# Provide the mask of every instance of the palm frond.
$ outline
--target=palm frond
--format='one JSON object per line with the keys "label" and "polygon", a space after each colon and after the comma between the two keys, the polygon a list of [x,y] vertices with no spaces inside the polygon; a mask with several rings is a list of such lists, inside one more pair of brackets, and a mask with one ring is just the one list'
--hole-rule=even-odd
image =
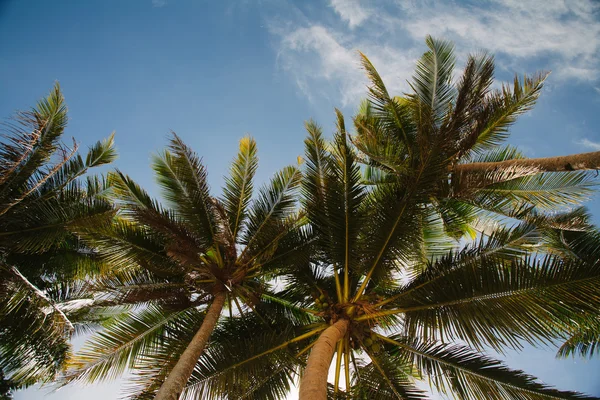
{"label": "palm frond", "polygon": [[508,128],[516,121],[517,117],[532,109],[540,94],[545,80],[548,75],[541,73],[531,77],[525,76],[521,82],[516,76],[512,88],[507,85],[503,85],[502,89],[493,91],[486,99],[484,106],[474,118],[477,124],[468,135],[464,137],[460,146],[464,155],[469,151],[477,153],[487,150],[501,143],[508,135]]}
{"label": "palm frond", "polygon": [[233,161],[230,168],[230,176],[226,178],[225,182],[223,203],[227,212],[230,230],[234,239],[237,237],[239,231],[247,217],[247,210],[252,196],[253,186],[252,181],[258,166],[258,160],[255,140],[249,137],[244,137],[240,142],[238,155]]}
{"label": "palm frond", "polygon": [[416,340],[399,337],[395,337],[387,342],[396,346],[393,351],[398,359],[414,364],[417,371],[427,377],[430,384],[442,393],[452,393],[456,398],[463,399],[482,398],[499,400],[512,399],[525,399],[529,400],[548,399],[590,399],[591,397],[575,392],[560,391],[538,382],[535,378],[517,370],[512,370],[508,368],[501,362],[484,355],[477,353],[464,346],[422,342]]}
{"label": "palm frond", "polygon": [[452,84],[452,74],[454,69],[455,59],[453,52],[454,48],[453,43],[426,36],[426,43],[429,49],[417,62],[415,73],[413,77],[412,86],[419,101],[424,114],[432,114],[432,121],[440,121],[448,108],[448,105],[455,95],[454,88]]}
{"label": "palm frond", "polygon": [[128,368],[134,368],[142,357],[150,357],[160,346],[171,325],[197,323],[197,311],[194,307],[181,310],[168,309],[163,307],[149,306],[141,311],[129,314],[124,318],[118,319],[99,332],[86,343],[83,348],[70,363],[71,371],[65,376],[65,383],[80,380],[91,382],[113,379],[121,374]]}
{"label": "palm frond", "polygon": [[287,166],[277,173],[271,180],[269,184],[265,186],[260,190],[257,198],[253,201],[250,209],[245,231],[242,237],[241,244],[246,246],[244,253],[248,255],[260,248],[262,244],[271,243],[273,238],[277,236],[280,231],[277,226],[295,211],[296,203],[295,195],[300,183],[301,174],[297,166]]}
{"label": "palm frond", "polygon": [[573,318],[582,313],[594,313],[600,298],[598,283],[600,276],[600,263],[567,262],[555,257],[548,256],[544,258],[522,257],[511,262],[491,257],[480,257],[476,263],[468,262],[457,268],[453,268],[453,264],[460,261],[451,256],[433,265],[404,290],[407,295],[398,298],[394,305],[404,312],[407,335],[431,339],[442,339],[449,338],[463,340],[477,348],[487,344],[499,352],[506,347],[520,347],[523,340],[533,343],[550,343],[569,332]]}
{"label": "palm frond", "polygon": [[201,163],[200,158],[174,133],[168,150],[161,155],[154,157],[153,166],[157,176],[158,183],[162,187],[164,197],[169,203],[174,211],[196,232],[199,237],[206,238],[206,243],[214,243],[217,232],[217,223],[215,219],[215,212],[207,181],[207,175],[205,167]]}

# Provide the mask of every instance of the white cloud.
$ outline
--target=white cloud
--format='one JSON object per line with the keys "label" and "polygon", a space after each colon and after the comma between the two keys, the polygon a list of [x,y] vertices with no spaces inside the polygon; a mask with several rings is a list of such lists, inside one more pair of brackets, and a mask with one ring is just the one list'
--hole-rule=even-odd
{"label": "white cloud", "polygon": [[316,96],[328,98],[332,100],[341,101],[341,106],[356,105],[366,94],[367,80],[360,66],[360,60],[358,49],[364,52],[378,69],[390,91],[395,93],[407,88],[403,80],[412,72],[416,56],[412,57],[392,47],[378,45],[368,42],[360,42],[346,41],[343,36],[338,36],[336,31],[318,25],[305,28],[300,28],[281,34],[280,50],[278,56],[280,66],[292,75],[301,91],[311,100]]}
{"label": "white cloud", "polygon": [[598,18],[599,7],[590,0],[492,0],[473,6],[460,5],[456,3],[442,2],[421,3],[417,6],[405,7],[406,19],[402,25],[413,38],[422,38],[425,34],[452,39],[457,43],[457,47],[470,50],[485,48],[494,53],[517,59],[516,63],[537,58],[542,59],[539,63],[542,69],[553,69],[556,75],[562,78],[572,78],[586,80],[596,80],[599,76],[598,66],[600,46],[600,22]]}
{"label": "white cloud", "polygon": [[600,151],[600,143],[592,141],[586,138],[582,139],[574,142],[574,143],[596,151]]}
{"label": "white cloud", "polygon": [[369,10],[361,6],[359,0],[330,0],[330,4],[334,9],[337,14],[339,14],[342,19],[347,22],[350,28],[353,28],[359,25],[368,18],[371,14]]}
{"label": "white cloud", "polygon": [[152,7],[157,8],[159,8],[164,7],[167,3],[167,1],[165,0],[152,0]]}
{"label": "white cloud", "polygon": [[269,29],[277,40],[279,63],[295,80],[300,90],[310,98],[325,97],[337,101],[340,97],[344,105],[357,103],[365,94],[365,81],[358,67],[357,49],[363,51],[373,62],[391,91],[407,89],[405,82],[412,74],[415,61],[425,49],[423,40],[427,34],[454,41],[460,66],[467,54],[483,49],[495,54],[499,72],[512,74],[542,70],[552,70],[552,81],[557,83],[569,80],[589,83],[596,86],[600,76],[600,4],[590,0],[488,0],[484,2],[461,3],[451,0],[382,0],[368,3],[368,8],[357,0],[330,0],[330,5],[337,15],[337,21],[329,16],[316,20],[301,12],[302,18],[290,19],[276,29]]}

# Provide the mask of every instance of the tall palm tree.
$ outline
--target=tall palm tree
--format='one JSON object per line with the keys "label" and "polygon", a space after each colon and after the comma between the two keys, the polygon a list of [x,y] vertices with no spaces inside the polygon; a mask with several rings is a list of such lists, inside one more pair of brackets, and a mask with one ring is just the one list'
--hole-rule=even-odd
{"label": "tall palm tree", "polygon": [[[533,233],[538,236],[545,234],[543,229],[526,221],[511,229],[498,229],[459,251],[452,251],[426,262],[419,255],[426,242],[427,225],[432,218],[428,203],[438,178],[431,168],[421,164],[412,179],[375,186],[370,192],[359,183],[361,178],[356,156],[348,145],[343,120],[338,113],[338,131],[333,152],[328,152],[317,127],[309,124],[310,137],[307,141],[307,169],[304,194],[308,218],[317,234],[321,262],[300,276],[296,271],[289,274],[294,288],[287,289],[289,300],[321,309],[323,332],[315,342],[301,380],[300,399],[325,399],[327,395],[327,372],[333,357],[337,352],[334,392],[338,392],[343,363],[346,382],[352,382],[352,395],[367,398],[376,394],[382,398],[418,398],[423,395],[410,384],[410,375],[427,376],[437,390],[452,392],[460,398],[475,398],[484,392],[488,398],[582,398],[578,394],[551,390],[518,371],[513,371],[478,352],[487,346],[501,351],[507,347],[519,347],[522,340],[532,343],[551,342],[569,330],[574,315],[595,313],[600,299],[597,284],[600,277],[598,264],[569,261],[554,256],[524,255]],[[366,354],[370,360],[366,365],[354,360],[356,352]],[[561,220],[562,216],[545,217],[549,224]],[[447,344],[455,339],[470,346]],[[306,297],[315,287],[319,292]]]}
{"label": "tall palm tree", "polygon": [[[332,257],[327,264],[332,265],[336,283],[337,299],[341,309],[331,319],[337,321],[326,330],[313,349],[300,388],[301,399],[325,395],[326,379],[323,369],[331,360],[336,344],[338,355],[336,370],[340,369],[345,340],[353,340],[352,323],[368,320],[383,326],[390,324],[384,317],[402,314],[403,336],[369,336],[376,344],[396,346],[395,352],[421,367],[420,373],[437,376],[432,382],[444,391],[445,385],[439,377],[449,366],[431,366],[448,356],[456,362],[476,359],[469,349],[455,347],[456,353],[429,341],[434,340],[459,339],[479,350],[484,344],[499,350],[508,345],[518,346],[518,340],[550,340],[568,331],[575,315],[586,311],[593,319],[597,313],[590,304],[598,300],[597,293],[588,292],[591,280],[597,279],[597,265],[548,256],[542,261],[512,255],[509,259],[489,261],[484,249],[479,257],[474,250],[447,255],[415,270],[408,241],[413,247],[423,241],[428,227],[418,227],[418,221],[440,220],[447,234],[458,238],[468,232],[476,216],[519,218],[525,223],[517,228],[483,232],[478,248],[484,248],[508,236],[513,244],[543,244],[538,235],[552,228],[585,229],[580,210],[572,211],[558,218],[551,218],[542,211],[578,203],[589,193],[591,180],[589,173],[572,170],[597,168],[597,154],[546,160],[506,161],[520,156],[510,148],[494,149],[507,135],[507,129],[519,115],[531,108],[539,95],[545,75],[515,81],[513,88],[505,87],[500,91],[490,91],[493,75],[493,59],[486,55],[470,57],[457,87],[452,82],[454,59],[451,43],[427,38],[429,51],[419,61],[412,85],[413,93],[401,98],[390,96],[376,70],[363,54],[363,64],[371,80],[370,101],[355,120],[357,135],[354,142],[367,157],[367,179],[378,186],[372,191],[363,193],[355,183],[359,173],[347,160],[352,154],[340,148],[338,164],[345,164],[343,185],[350,187],[337,207],[345,210],[346,239],[345,259]],[[534,308],[553,308],[552,303],[568,303],[570,280],[581,273],[577,279],[584,286],[563,315],[555,314],[553,322]],[[377,278],[378,270],[389,282],[393,266],[398,263],[416,275],[412,283],[396,288]],[[518,314],[500,298],[524,295],[528,290],[532,307]],[[476,301],[481,307],[487,300],[506,314],[494,319],[468,307]],[[362,310],[367,316],[353,317],[359,300],[370,288],[383,299],[369,302]],[[314,195],[321,190],[315,184],[307,190],[310,210],[317,209],[318,200],[326,212],[335,209]],[[353,209],[358,216],[380,224],[354,236]],[[466,380],[453,388],[463,396],[471,390],[471,395],[482,388]],[[327,216],[308,213],[315,230]],[[338,116],[338,143],[346,136],[342,117]],[[423,291],[414,305],[395,303]],[[380,237],[376,233],[383,227],[382,244],[375,244],[376,253],[369,258],[368,251]],[[376,209],[387,207],[400,213],[378,217]],[[361,196],[371,200],[370,211],[360,211]],[[363,264],[366,255],[367,267],[358,267],[359,273],[352,274],[351,263]],[[399,249],[392,247],[399,231],[403,240]],[[377,353],[367,351],[373,364],[377,364]],[[358,289],[348,297],[348,281]],[[492,365],[488,358],[470,365]],[[387,254],[391,255],[387,268],[381,266]],[[347,264],[341,272],[335,273],[342,261]],[[324,252],[331,252],[334,246],[328,242]],[[396,204],[387,197],[396,191]],[[464,268],[465,258],[476,262]],[[359,243],[362,236],[370,238],[366,243]],[[549,294],[556,291],[546,300],[540,293]],[[524,318],[535,322],[531,324],[520,322]],[[385,361],[376,368],[382,373]],[[319,137],[313,134],[313,143],[318,143]],[[321,146],[313,144],[312,154]],[[412,224],[412,232],[402,232]],[[389,306],[398,307],[394,310],[382,310]],[[318,181],[309,174],[308,181]],[[360,333],[353,337],[361,342]]]}
{"label": "tall palm tree", "polygon": [[11,124],[5,125],[6,131],[0,148],[0,375],[5,376],[14,388],[51,380],[61,371],[70,352],[69,340],[74,328],[72,322],[57,303],[65,296],[65,290],[75,279],[89,276],[98,272],[99,264],[94,261],[92,254],[70,230],[77,223],[98,223],[112,218],[114,208],[103,198],[107,187],[102,179],[92,176],[81,179],[92,168],[109,163],[116,158],[112,136],[90,148],[85,158],[78,154],[76,143],[70,148],[60,142],[67,123],[67,106],[57,83],[50,94],[29,111],[18,113]]}
{"label": "tall palm tree", "polygon": [[[169,207],[162,206],[123,173],[117,172],[111,176],[121,213],[112,224],[97,227],[83,226],[80,232],[115,270],[114,276],[96,282],[97,298],[102,305],[145,304],[126,317],[118,319],[90,340],[72,364],[75,368],[68,380],[83,379],[90,381],[111,377],[130,367],[147,378],[138,394],[141,398],[178,399],[225,308],[242,315],[252,310],[268,287],[267,282],[289,246],[280,246],[281,241],[290,240],[290,233],[303,223],[303,216],[297,212],[295,193],[299,185],[301,175],[298,166],[289,166],[276,173],[271,182],[260,190],[256,198],[252,200],[253,180],[258,164],[255,141],[248,137],[241,139],[238,156],[233,160],[222,197],[218,199],[210,196],[206,171],[195,153],[174,133],[167,150],[154,158],[153,167]],[[160,354],[168,354],[168,360],[160,364]]]}

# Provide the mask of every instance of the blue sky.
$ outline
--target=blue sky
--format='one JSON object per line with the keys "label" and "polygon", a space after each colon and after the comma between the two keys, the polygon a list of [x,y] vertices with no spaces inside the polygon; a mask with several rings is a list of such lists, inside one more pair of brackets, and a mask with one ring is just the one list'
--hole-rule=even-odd
{"label": "blue sky", "polygon": [[[120,158],[115,164],[152,192],[156,191],[149,165],[150,155],[165,146],[168,131],[174,130],[205,159],[213,192],[218,193],[239,139],[248,133],[258,140],[260,163],[258,180],[265,181],[277,169],[294,162],[302,152],[303,121],[313,117],[330,133],[333,128],[333,107],[340,107],[349,119],[364,94],[366,82],[358,63],[357,50],[364,52],[379,70],[391,91],[399,94],[406,89],[416,60],[424,50],[425,34],[455,41],[459,70],[468,53],[483,50],[496,54],[498,80],[541,70],[552,71],[536,109],[521,118],[512,131],[510,142],[519,146],[530,158],[600,150],[600,8],[594,0],[528,0],[445,1],[387,0],[364,2],[356,0],[303,1],[269,0],[223,1],[153,0],[56,1],[0,0],[0,117],[30,106],[59,80],[69,105],[70,121],[68,131],[84,148],[115,131]],[[507,356],[511,366],[525,370],[563,389],[577,389],[600,395],[598,380],[599,362],[579,360],[554,361],[554,348]],[[117,397],[118,384],[68,389],[47,399],[86,397],[90,400]],[[17,399],[42,399],[41,391],[29,390],[16,395]],[[600,206],[596,199],[589,204],[599,222]]]}

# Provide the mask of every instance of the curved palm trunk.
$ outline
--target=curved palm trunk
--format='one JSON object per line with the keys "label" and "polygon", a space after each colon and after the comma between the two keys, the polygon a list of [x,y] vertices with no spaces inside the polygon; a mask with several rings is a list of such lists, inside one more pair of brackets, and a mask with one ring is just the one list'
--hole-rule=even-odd
{"label": "curved palm trunk", "polygon": [[226,294],[222,292],[215,295],[214,299],[208,310],[200,328],[195,335],[177,362],[175,366],[155,396],[155,400],[177,400],[182,392],[195,367],[196,363],[201,355],[218,320],[225,302]]}
{"label": "curved palm trunk", "polygon": [[341,319],[329,327],[320,335],[315,344],[308,359],[307,365],[304,371],[304,375],[301,379],[299,394],[299,400],[327,400],[327,381],[329,369],[336,348],[336,344],[346,333],[349,325],[349,321],[345,319]]}
{"label": "curved palm trunk", "polygon": [[481,173],[504,169],[516,168],[531,169],[530,175],[543,172],[553,172],[583,170],[596,170],[600,169],[600,151],[563,156],[542,158],[522,159],[510,160],[498,162],[489,162],[460,164],[455,166],[452,172],[457,174],[474,173]]}

